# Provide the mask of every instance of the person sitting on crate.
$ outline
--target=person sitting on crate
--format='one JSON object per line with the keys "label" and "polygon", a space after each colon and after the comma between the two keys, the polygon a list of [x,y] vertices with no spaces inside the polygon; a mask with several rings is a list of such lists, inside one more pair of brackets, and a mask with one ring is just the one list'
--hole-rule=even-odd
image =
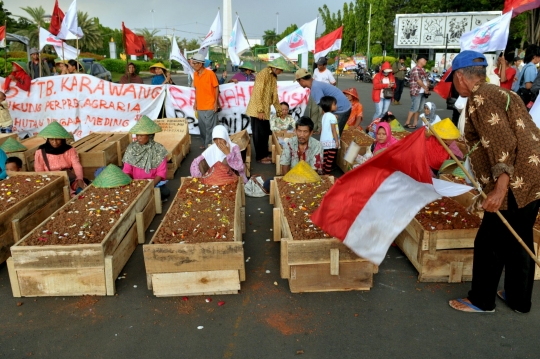
{"label": "person sitting on crate", "polygon": [[281,102],[281,117],[276,114],[272,114],[270,118],[270,127],[272,132],[279,131],[293,131],[296,122],[293,117],[289,113],[289,104],[286,102]]}
{"label": "person sitting on crate", "polygon": [[166,187],[167,163],[167,156],[168,152],[164,146],[154,141],[154,134],[162,131],[160,126],[144,115],[128,133],[136,135],[137,141],[130,143],[127,148],[123,158],[123,172],[129,175],[132,179],[137,180],[152,179],[155,187],[160,187],[161,199],[164,202],[170,195],[170,190]]}
{"label": "person sitting on crate", "polygon": [[71,146],[67,144],[67,139],[72,139],[72,135],[61,125],[57,122],[53,121],[42,130],[37,136],[46,138],[46,142],[38,148],[34,155],[35,157],[34,167],[36,172],[55,171],[66,171],[68,175],[72,191],[72,195],[78,193],[88,185],[89,181],[84,179],[83,172],[83,168],[81,164],[76,150]]}
{"label": "person sitting on crate", "polygon": [[245,167],[242,158],[240,148],[230,140],[227,130],[223,125],[217,125],[212,132],[213,144],[192,162],[190,169],[191,175],[192,177],[199,178],[206,174],[217,162],[221,162],[233,170],[236,174],[240,176],[245,184],[248,181],[245,172]]}

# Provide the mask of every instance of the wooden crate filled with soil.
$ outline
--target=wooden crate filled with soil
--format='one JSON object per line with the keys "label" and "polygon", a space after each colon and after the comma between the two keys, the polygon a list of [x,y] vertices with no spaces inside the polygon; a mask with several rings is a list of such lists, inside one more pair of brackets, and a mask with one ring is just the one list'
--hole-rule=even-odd
{"label": "wooden crate filled with soil", "polygon": [[444,197],[429,204],[420,211],[401,234],[396,238],[395,242],[419,272],[418,281],[423,282],[447,282],[452,283],[472,280],[472,270],[474,242],[481,220],[478,216],[471,214],[459,203],[449,198]]}
{"label": "wooden crate filled with soil", "polygon": [[71,144],[77,151],[83,170],[85,178],[93,180],[95,171],[100,168],[112,164],[116,164],[122,167],[122,158],[128,145],[131,143],[131,137],[128,133],[114,132],[106,133],[95,132]]}
{"label": "wooden crate filled with soil", "polygon": [[246,176],[249,177],[250,175],[251,155],[252,157],[251,150],[251,142],[250,137],[246,129],[241,131],[234,134],[230,135],[230,140],[234,143],[239,146],[241,153],[242,159],[244,163]]}
{"label": "wooden crate filled with soil", "polygon": [[341,136],[341,147],[338,151],[337,158],[337,164],[340,169],[345,173],[352,169],[352,165],[346,161],[344,158],[351,143],[354,142],[361,147],[360,148],[359,155],[363,155],[367,152],[369,148],[375,141],[375,140],[363,131],[362,131],[357,128],[349,128],[351,129],[344,130]]}
{"label": "wooden crate filled with soil", "polygon": [[403,131],[400,132],[396,131],[392,131],[392,136],[398,140],[402,140],[403,139],[412,133],[413,132]]}
{"label": "wooden crate filled with soil", "polygon": [[21,238],[32,230],[40,223],[69,200],[69,182],[65,173],[49,172],[40,173],[14,172],[9,172],[9,178],[0,182],[0,263],[4,262],[10,255],[10,247]]}
{"label": "wooden crate filled with soil", "polygon": [[139,243],[144,243],[144,235],[154,216],[161,211],[161,204],[159,190],[155,190],[151,180],[138,180],[121,187],[111,188],[99,188],[91,185],[60,208],[12,247],[12,257],[8,261],[8,270],[14,297],[100,295],[115,295],[115,280]]}
{"label": "wooden crate filled with soil", "polygon": [[326,233],[311,222],[310,216],[313,211],[318,208],[323,197],[333,184],[334,178],[330,176],[322,176],[322,181],[317,183],[295,184],[286,182],[278,176],[272,181],[270,197],[274,196],[273,225],[274,241],[281,241],[280,267],[281,277],[288,279],[291,293],[363,290],[370,290],[373,284],[373,274],[378,271],[378,267],[370,262],[358,256],[340,241]]}
{"label": "wooden crate filled with soil", "polygon": [[272,134],[271,139],[272,145],[271,143],[272,162],[276,164],[276,175],[278,176],[282,175],[280,161],[283,150],[283,145],[285,142],[285,140],[296,136],[295,133],[291,133],[287,131],[273,131]]}
{"label": "wooden crate filled with soil", "polygon": [[182,184],[172,204],[150,243],[143,247],[148,287],[157,297],[221,294],[237,294],[241,283],[245,278],[245,265],[242,241],[242,214],[241,207],[244,206],[243,185],[241,180],[222,186],[212,186],[201,183],[200,179],[182,178]]}
{"label": "wooden crate filled with soil", "polygon": [[[471,186],[471,190],[463,194],[452,198],[454,200],[459,203],[464,207],[467,208],[472,205],[475,197],[479,195],[478,191]],[[457,177],[450,174],[440,174],[439,179],[464,185],[470,186],[463,178]],[[483,214],[479,216],[482,218]]]}
{"label": "wooden crate filled with soil", "polygon": [[187,119],[183,118],[169,118],[165,119],[154,120],[157,123],[164,131],[156,133],[154,138],[155,142],[162,144],[168,150],[167,159],[167,179],[173,179],[176,172],[180,167],[181,163],[190,151],[191,139],[189,132]]}

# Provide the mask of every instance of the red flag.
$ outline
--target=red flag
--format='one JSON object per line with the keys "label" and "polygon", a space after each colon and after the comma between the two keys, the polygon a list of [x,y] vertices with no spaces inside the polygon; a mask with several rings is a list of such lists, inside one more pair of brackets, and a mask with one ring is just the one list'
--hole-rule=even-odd
{"label": "red flag", "polygon": [[129,29],[125,27],[123,21],[122,24],[123,34],[124,38],[125,52],[128,55],[133,55],[140,56],[144,55],[144,49],[139,37]]}
{"label": "red flag", "polygon": [[152,52],[148,49],[146,41],[143,35],[136,35],[138,36],[141,43],[142,44],[143,54],[148,56],[149,59],[153,59],[153,52]]}
{"label": "red flag", "polygon": [[0,47],[2,48],[6,47],[6,27],[5,25],[0,27]]}
{"label": "red flag", "polygon": [[540,0],[505,0],[504,8],[503,10],[503,14],[513,10],[512,18],[526,11],[534,9],[540,7]]}
{"label": "red flag", "polygon": [[63,11],[59,8],[58,4],[58,0],[56,0],[51,19],[49,30],[49,32],[56,36],[59,32],[61,28],[61,25],[65,15]]}
{"label": "red flag", "polygon": [[451,94],[451,89],[452,83],[450,82],[445,82],[446,78],[448,77],[452,70],[451,66],[450,68],[448,68],[438,84],[434,87],[433,91],[441,96],[442,98],[447,99]]}
{"label": "red flag", "polygon": [[316,40],[315,48],[314,53],[314,57],[317,61],[317,59],[324,56],[331,51],[338,50],[342,49],[341,48],[342,35],[343,29],[343,25],[336,30]]}
{"label": "red flag", "polygon": [[454,196],[467,192],[470,187],[432,178],[430,169],[425,156],[426,144],[424,129],[417,131],[398,142],[338,179],[324,197],[320,206],[311,216],[313,223],[340,240],[360,256],[376,264],[380,264],[392,242],[405,228],[422,207],[442,196]]}

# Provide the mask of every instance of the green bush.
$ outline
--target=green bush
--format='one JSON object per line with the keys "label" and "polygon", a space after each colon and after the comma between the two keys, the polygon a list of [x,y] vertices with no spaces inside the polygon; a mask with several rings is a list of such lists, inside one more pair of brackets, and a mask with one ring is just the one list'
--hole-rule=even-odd
{"label": "green bush", "polygon": [[12,70],[12,65],[8,60],[7,67],[4,58],[0,58],[0,76],[5,77],[10,74]]}
{"label": "green bush", "polygon": [[8,52],[8,57],[13,58],[27,58],[27,52],[23,51],[10,51],[12,52]]}
{"label": "green bush", "polygon": [[[105,59],[100,61],[99,61],[106,69],[112,72],[121,73],[125,73],[126,69],[127,62],[133,63],[136,69],[136,73],[143,71],[148,72],[151,66],[160,61],[153,61],[149,62],[137,60],[132,60],[124,61],[120,59]],[[169,68],[169,61],[162,61],[165,67]],[[175,68],[174,63],[173,64],[173,68]],[[180,67],[176,64],[177,68]]]}
{"label": "green bush", "polygon": [[96,54],[88,52],[81,52],[79,56],[81,58],[92,58],[96,60],[97,61],[101,61],[105,59],[105,57],[101,55]]}
{"label": "green bush", "polygon": [[[383,62],[383,56],[376,56],[372,57],[372,65],[381,65]],[[387,56],[384,58],[385,62],[389,62],[391,66],[396,60],[396,58],[392,56]]]}

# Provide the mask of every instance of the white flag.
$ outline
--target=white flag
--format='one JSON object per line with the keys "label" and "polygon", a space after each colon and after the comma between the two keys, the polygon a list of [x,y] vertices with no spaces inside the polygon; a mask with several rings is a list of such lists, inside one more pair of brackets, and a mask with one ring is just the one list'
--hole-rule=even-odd
{"label": "white flag", "polygon": [[39,42],[39,49],[41,52],[46,45],[50,45],[54,46],[61,47],[63,43],[63,41],[45,29],[40,27]]}
{"label": "white flag", "polygon": [[61,25],[61,28],[57,36],[59,38],[64,40],[68,40],[75,39],[83,37],[82,29],[78,26],[77,8],[76,1],[78,0],[73,0],[73,1],[65,15]]}
{"label": "white flag", "polygon": [[190,64],[180,51],[180,50],[176,41],[175,36],[173,36],[172,39],[172,46],[170,56],[170,60],[174,60],[178,62],[183,66],[184,70],[184,72],[192,77],[193,77],[193,73],[194,71]]}
{"label": "white flag", "polygon": [[538,127],[540,127],[540,99],[537,99],[530,110],[530,114],[534,122],[537,126]]}
{"label": "white flag", "polygon": [[239,28],[239,19],[238,15],[235,24],[233,27],[229,42],[228,51],[229,56],[232,64],[236,66],[240,65],[240,60],[239,55],[245,51],[249,49],[249,44],[245,38],[242,32]]}
{"label": "white flag", "polygon": [[305,24],[301,27],[280,41],[277,45],[277,47],[281,53],[288,57],[291,56],[315,50],[316,36],[317,18],[311,22]]}
{"label": "white flag", "polygon": [[473,50],[482,53],[493,51],[505,50],[509,35],[509,28],[512,15],[512,11],[509,12],[490,21],[462,35],[460,39],[460,45],[461,51],[468,50]]}
{"label": "white flag", "polygon": [[198,52],[204,56],[207,56],[210,45],[214,45],[221,44],[222,40],[222,28],[219,10],[218,13],[208,33],[201,43],[201,46]]}
{"label": "white flag", "polygon": [[65,60],[77,59],[80,52],[80,50],[78,50],[74,47],[64,43],[63,46],[54,46],[55,51],[59,57],[60,59]]}

